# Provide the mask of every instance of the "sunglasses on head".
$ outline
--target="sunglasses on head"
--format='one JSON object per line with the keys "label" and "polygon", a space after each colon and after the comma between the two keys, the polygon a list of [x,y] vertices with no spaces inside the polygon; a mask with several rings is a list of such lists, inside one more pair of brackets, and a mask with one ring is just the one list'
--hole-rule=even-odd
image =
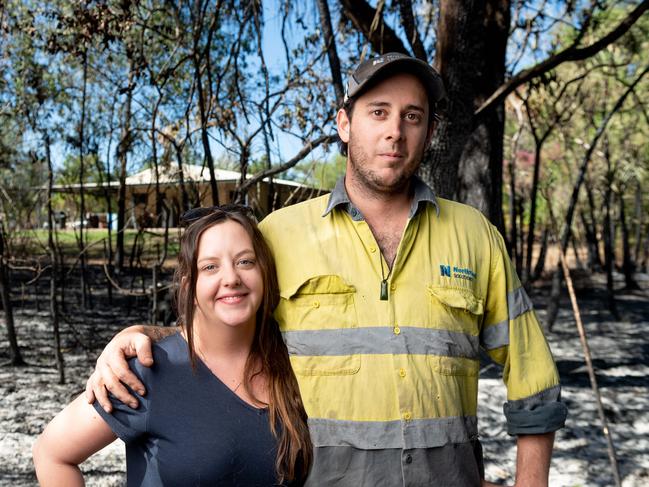
{"label": "sunglasses on head", "polygon": [[220,205],[208,207],[197,207],[189,210],[182,214],[180,218],[180,223],[185,226],[187,226],[204,217],[219,211],[228,214],[239,214],[244,216],[256,223],[258,223],[253,211],[251,207],[237,204],[227,204],[223,205]]}

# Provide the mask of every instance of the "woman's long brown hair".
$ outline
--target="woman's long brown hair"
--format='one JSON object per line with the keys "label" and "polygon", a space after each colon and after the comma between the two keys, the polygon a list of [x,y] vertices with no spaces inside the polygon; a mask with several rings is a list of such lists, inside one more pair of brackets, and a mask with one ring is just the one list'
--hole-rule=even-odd
{"label": "woman's long brown hair", "polygon": [[197,256],[200,238],[204,231],[213,226],[229,220],[240,224],[250,236],[264,285],[262,302],[257,312],[255,333],[250,353],[244,369],[243,385],[247,393],[259,402],[252,392],[251,383],[254,376],[261,374],[267,378],[269,390],[269,418],[271,431],[278,440],[276,466],[279,483],[305,477],[312,462],[312,448],[307,423],[307,418],[296,379],[289,360],[288,352],[277,323],[271,314],[279,301],[279,290],[274,261],[269,248],[257,226],[244,212],[231,209],[226,210],[214,208],[213,212],[192,223],[182,236],[177,268],[174,277],[176,289],[176,305],[180,323],[186,332],[191,364],[195,365],[196,357],[193,328],[197,275]]}

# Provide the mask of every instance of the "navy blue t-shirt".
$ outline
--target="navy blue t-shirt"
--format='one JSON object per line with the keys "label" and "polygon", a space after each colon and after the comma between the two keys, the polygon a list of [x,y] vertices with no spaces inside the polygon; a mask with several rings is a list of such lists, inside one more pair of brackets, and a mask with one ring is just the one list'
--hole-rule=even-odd
{"label": "navy blue t-shirt", "polygon": [[135,395],[141,403],[137,409],[132,409],[111,397],[114,412],[108,415],[96,401],[94,406],[116,435],[126,443],[127,486],[239,486],[244,487],[277,485],[275,463],[277,442],[270,429],[267,409],[258,409],[245,402],[220,381],[201,361],[197,360],[195,374],[190,365],[187,343],[178,333],[158,342],[153,346],[154,364],[151,368],[144,367],[134,358],[128,364],[148,390],[146,396]]}

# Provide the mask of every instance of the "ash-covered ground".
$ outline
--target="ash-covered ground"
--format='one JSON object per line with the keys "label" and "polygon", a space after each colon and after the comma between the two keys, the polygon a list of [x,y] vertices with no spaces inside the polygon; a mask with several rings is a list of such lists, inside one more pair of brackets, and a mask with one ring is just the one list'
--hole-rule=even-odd
{"label": "ash-covered ground", "polygon": [[[34,301],[16,301],[15,319],[19,342],[28,365],[23,367],[0,366],[0,486],[36,486],[31,457],[31,447],[36,437],[50,419],[68,402],[81,392],[100,349],[113,334],[129,324],[147,321],[146,305],[134,301],[109,308],[102,304],[87,312],[69,311],[61,325],[67,384],[59,385],[52,352],[53,341],[45,302],[41,301],[38,311]],[[604,285],[599,276],[579,280],[578,298],[587,331],[605,410],[616,448],[624,487],[649,485],[649,284],[649,276],[638,275],[642,291],[618,291],[617,296],[621,319],[616,321],[605,308]],[[549,483],[554,487],[599,486],[614,485],[604,437],[567,294],[562,297],[562,309],[554,329],[548,336],[562,378],[563,398],[570,410],[566,427],[557,433]],[[513,485],[515,470],[515,440],[506,434],[502,409],[506,394],[497,365],[484,364],[481,373],[479,397],[479,427],[485,455],[487,477],[494,482]],[[118,441],[86,462],[82,467],[88,486],[120,486],[125,484],[124,445]],[[543,320],[547,289],[539,288],[532,295],[539,317]],[[4,319],[1,311],[0,362],[6,363],[9,357]]]}

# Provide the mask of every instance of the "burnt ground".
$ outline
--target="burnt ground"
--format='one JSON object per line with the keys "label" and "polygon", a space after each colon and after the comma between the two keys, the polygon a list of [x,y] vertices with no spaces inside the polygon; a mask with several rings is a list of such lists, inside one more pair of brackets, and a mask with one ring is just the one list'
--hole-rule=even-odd
{"label": "burnt ground", "polygon": [[[33,441],[48,421],[68,402],[81,392],[101,348],[113,334],[129,324],[148,321],[147,301],[143,298],[116,296],[112,307],[106,302],[103,286],[96,286],[94,309],[86,311],[68,305],[61,328],[67,383],[63,385],[57,384],[58,375],[54,367],[51,332],[47,310],[46,287],[43,283],[39,294],[35,296],[33,287],[14,289],[15,319],[19,342],[28,366],[11,368],[3,318],[0,333],[0,486],[36,486],[30,452]],[[606,414],[616,447],[624,487],[649,485],[649,286],[649,275],[638,275],[642,291],[630,292],[618,289],[617,296],[621,319],[616,321],[605,308],[602,276],[597,275],[578,281],[578,298],[589,341]],[[567,293],[561,297],[561,311],[555,328],[548,336],[562,378],[563,390],[562,395],[570,411],[566,427],[557,433],[549,483],[552,487],[609,486],[613,483],[605,442]],[[502,411],[506,394],[497,365],[484,364],[481,371],[479,425],[485,455],[487,477],[496,482],[513,484],[515,469],[515,441],[506,434]],[[111,486],[124,485],[123,445],[118,441],[82,465],[88,485]],[[548,288],[541,286],[533,292],[532,297],[540,318],[544,319]],[[68,292],[67,303],[77,302],[79,298]]]}

